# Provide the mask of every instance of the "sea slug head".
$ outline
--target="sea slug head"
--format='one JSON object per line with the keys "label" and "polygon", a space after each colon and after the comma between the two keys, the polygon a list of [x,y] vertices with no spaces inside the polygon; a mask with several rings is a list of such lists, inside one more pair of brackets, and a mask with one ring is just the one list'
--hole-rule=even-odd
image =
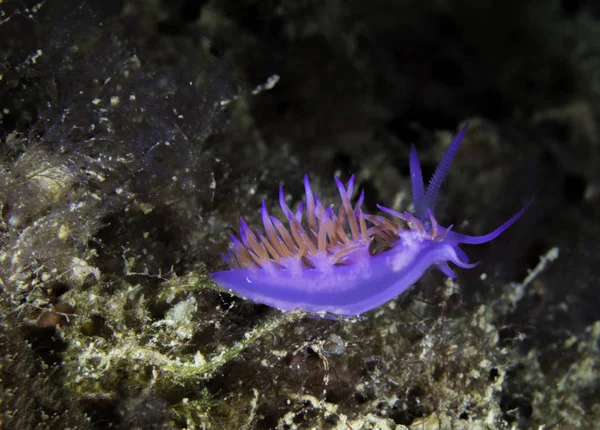
{"label": "sea slug head", "polygon": [[305,199],[294,213],[287,204],[281,187],[278,200],[287,225],[270,215],[264,202],[260,211],[265,232],[253,230],[240,218],[239,239],[233,235],[229,253],[224,258],[231,270],[212,273],[212,278],[220,285],[248,299],[287,311],[297,309],[317,313],[329,313],[342,316],[355,316],[378,307],[400,295],[421,278],[430,267],[437,267],[449,277],[456,276],[449,263],[462,268],[474,267],[459,244],[481,244],[495,239],[521,216],[528,205],[495,230],[485,236],[472,236],[460,234],[438,224],[434,215],[434,208],[438,193],[467,129],[465,125],[453,140],[425,190],[419,160],[414,146],[410,154],[410,168],[414,205],[414,214],[377,205],[385,215],[367,214],[362,209],[364,193],[360,195],[355,205],[351,204],[354,187],[354,176],[345,186],[339,179],[334,178],[342,201],[336,212],[331,205],[326,207],[312,190],[308,177],[304,177]]}

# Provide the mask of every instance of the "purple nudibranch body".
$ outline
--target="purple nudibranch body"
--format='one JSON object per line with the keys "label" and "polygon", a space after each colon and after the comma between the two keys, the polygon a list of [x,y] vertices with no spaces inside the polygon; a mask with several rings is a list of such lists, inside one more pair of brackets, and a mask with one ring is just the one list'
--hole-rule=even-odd
{"label": "purple nudibranch body", "polygon": [[306,198],[294,214],[286,204],[283,191],[280,186],[279,202],[288,226],[269,214],[264,201],[261,210],[264,232],[253,230],[240,218],[240,239],[232,235],[232,248],[224,258],[231,269],[210,274],[215,282],[247,299],[286,311],[297,309],[317,313],[329,313],[341,316],[355,316],[376,308],[400,295],[421,278],[425,271],[434,265],[450,278],[456,276],[449,263],[462,268],[473,268],[475,264],[470,263],[465,252],[458,247],[462,244],[482,244],[495,239],[521,216],[529,204],[492,232],[483,236],[472,236],[460,234],[438,224],[433,214],[438,192],[467,129],[467,124],[454,138],[425,190],[417,154],[413,145],[410,155],[410,171],[412,183],[414,214],[400,212],[377,205],[387,216],[366,214],[361,208],[364,197],[363,192],[354,206],[350,203],[354,186],[354,176],[345,187],[339,179],[335,179],[341,198],[341,205],[337,212],[330,206],[325,206],[312,190],[307,175],[304,180]]}

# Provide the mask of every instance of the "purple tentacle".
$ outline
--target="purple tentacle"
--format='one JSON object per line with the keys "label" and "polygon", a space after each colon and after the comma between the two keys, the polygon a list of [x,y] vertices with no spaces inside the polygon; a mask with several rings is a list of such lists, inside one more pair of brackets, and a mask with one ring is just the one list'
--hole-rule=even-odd
{"label": "purple tentacle", "polygon": [[441,263],[436,266],[445,274],[445,275],[453,279],[455,279],[457,276],[455,272],[451,269],[447,263]]}
{"label": "purple tentacle", "polygon": [[[454,138],[442,159],[429,183],[425,196],[424,209],[430,209],[433,213],[439,191],[442,184],[449,171],[453,160],[457,152],[461,142],[467,131],[469,124],[467,123]],[[417,213],[420,218],[421,214]]]}
{"label": "purple tentacle", "polygon": [[486,235],[480,236],[473,236],[465,235],[453,232],[449,233],[449,235],[452,235],[454,240],[460,243],[467,244],[481,244],[486,243],[491,241],[497,237],[519,219],[531,204],[532,204],[533,200],[531,200],[520,210],[507,221],[490,233]]}
{"label": "purple tentacle", "polygon": [[412,185],[413,201],[415,212],[418,218],[421,219],[425,216],[424,203],[425,194],[422,173],[416,149],[414,145],[411,146],[410,159],[409,163],[410,167],[410,172]]}

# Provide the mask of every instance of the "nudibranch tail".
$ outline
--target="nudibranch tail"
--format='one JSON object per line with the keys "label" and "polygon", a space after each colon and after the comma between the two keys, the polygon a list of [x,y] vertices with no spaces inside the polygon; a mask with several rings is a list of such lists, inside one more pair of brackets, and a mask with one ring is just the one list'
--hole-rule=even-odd
{"label": "nudibranch tail", "polygon": [[333,206],[326,206],[312,189],[308,176],[304,176],[305,199],[294,213],[287,205],[283,188],[279,189],[279,203],[287,226],[269,213],[263,200],[260,212],[264,232],[253,230],[240,218],[239,239],[232,234],[229,254],[223,257],[231,269],[210,274],[218,284],[251,300],[284,310],[301,309],[310,312],[325,312],[342,316],[354,316],[375,308],[393,299],[419,280],[425,271],[434,266],[450,277],[457,276],[449,264],[468,269],[475,266],[459,246],[463,244],[481,244],[493,240],[513,224],[524,212],[529,204],[491,233],[479,237],[460,234],[440,225],[435,219],[434,208],[439,191],[466,131],[465,125],[453,140],[425,190],[420,164],[414,145],[410,153],[410,171],[415,213],[402,212],[379,205],[377,207],[384,215],[365,213],[362,208],[365,197],[361,191],[356,203],[352,205],[355,180],[353,175],[345,186],[338,177],[334,180],[341,199],[337,212]]}

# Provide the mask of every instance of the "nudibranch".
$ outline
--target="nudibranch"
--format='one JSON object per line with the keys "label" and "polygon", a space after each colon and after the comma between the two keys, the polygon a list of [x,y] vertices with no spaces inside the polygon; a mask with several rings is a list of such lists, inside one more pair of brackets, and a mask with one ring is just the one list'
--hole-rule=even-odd
{"label": "nudibranch", "polygon": [[354,177],[345,185],[336,177],[335,181],[342,201],[337,212],[333,206],[325,206],[311,188],[308,176],[304,177],[305,199],[294,213],[286,204],[283,188],[279,188],[279,202],[287,226],[277,218],[270,215],[264,202],[260,212],[265,231],[252,230],[241,217],[239,236],[231,235],[232,242],[228,255],[223,256],[231,269],[210,274],[216,283],[249,300],[287,311],[298,309],[313,313],[328,313],[340,316],[355,316],[376,308],[400,295],[421,278],[425,271],[432,266],[438,267],[443,273],[452,278],[456,276],[449,262],[461,268],[474,268],[460,244],[483,244],[496,238],[519,218],[528,207],[527,205],[495,230],[485,236],[471,236],[458,233],[438,224],[434,215],[434,208],[438,193],[467,129],[465,125],[454,138],[425,190],[420,166],[415,147],[411,149],[409,162],[413,196],[414,214],[398,211],[378,205],[382,215],[366,214],[362,208],[364,191],[353,206],[351,202],[354,189]]}

